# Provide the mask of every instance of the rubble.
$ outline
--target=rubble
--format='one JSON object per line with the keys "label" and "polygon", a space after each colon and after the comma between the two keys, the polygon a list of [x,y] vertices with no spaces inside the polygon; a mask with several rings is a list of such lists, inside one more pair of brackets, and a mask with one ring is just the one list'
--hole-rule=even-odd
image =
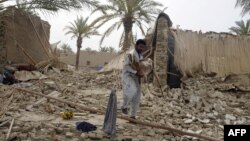
{"label": "rubble", "polygon": [[[147,86],[143,83],[143,88],[149,88],[149,91],[145,90],[145,96],[142,96],[138,115],[138,119],[142,121],[152,122],[178,129],[213,137],[219,139],[223,139],[223,124],[246,124],[250,122],[249,111],[250,106],[248,101],[250,96],[244,93],[224,92],[218,91],[218,87],[222,87],[226,84],[219,78],[196,76],[195,78],[191,78],[184,81],[185,87],[181,89],[164,90],[164,96],[161,95],[160,90],[152,85]],[[101,132],[104,117],[85,111],[70,120],[63,120],[60,116],[60,112],[66,111],[79,112],[80,107],[75,107],[53,100],[48,100],[38,96],[31,96],[23,94],[18,91],[13,91],[13,86],[0,86],[0,136],[5,138],[12,119],[15,118],[15,123],[9,138],[16,138],[22,140],[51,140],[55,138],[59,140],[109,140],[109,138]],[[113,71],[107,74],[90,73],[69,71],[63,71],[55,74],[53,70],[49,70],[45,75],[50,79],[32,80],[28,81],[31,85],[25,86],[19,85],[18,87],[24,88],[72,102],[105,111],[109,95],[115,83],[119,82],[119,88],[117,92],[118,102],[118,109],[122,101],[122,93],[120,79]],[[116,140],[182,140],[194,140],[194,138],[173,134],[165,130],[141,126],[129,123],[123,120],[117,120],[117,135]],[[89,122],[97,126],[97,130],[89,133],[83,133],[76,130],[75,123],[81,121]],[[121,114],[120,109],[117,114]],[[55,132],[55,136],[50,134]],[[148,97],[152,94],[152,98]]]}

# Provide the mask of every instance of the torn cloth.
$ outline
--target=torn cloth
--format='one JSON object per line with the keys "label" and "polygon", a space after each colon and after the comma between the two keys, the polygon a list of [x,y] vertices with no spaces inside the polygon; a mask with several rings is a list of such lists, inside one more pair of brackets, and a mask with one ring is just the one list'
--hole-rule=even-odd
{"label": "torn cloth", "polygon": [[117,109],[117,99],[116,95],[115,90],[112,90],[111,94],[110,95],[108,105],[106,111],[103,127],[103,131],[107,134],[112,136],[110,137],[115,137],[116,131],[116,125]]}
{"label": "torn cloth", "polygon": [[87,132],[94,131],[98,128],[96,126],[90,123],[86,122],[77,122],[76,125],[76,129],[80,131]]}

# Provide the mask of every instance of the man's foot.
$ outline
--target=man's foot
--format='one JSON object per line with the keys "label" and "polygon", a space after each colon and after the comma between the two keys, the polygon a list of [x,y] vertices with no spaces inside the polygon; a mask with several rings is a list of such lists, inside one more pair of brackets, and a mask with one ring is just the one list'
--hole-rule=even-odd
{"label": "man's foot", "polygon": [[124,108],[120,109],[122,110],[122,113],[127,115],[128,113],[128,109],[126,108],[122,109]]}

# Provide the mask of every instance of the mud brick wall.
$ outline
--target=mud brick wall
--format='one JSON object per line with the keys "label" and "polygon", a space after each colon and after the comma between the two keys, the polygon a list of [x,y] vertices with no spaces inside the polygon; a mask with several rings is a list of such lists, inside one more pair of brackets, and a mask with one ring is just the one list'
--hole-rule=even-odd
{"label": "mud brick wall", "polygon": [[4,24],[0,19],[0,70],[2,70],[3,66],[4,63],[5,65],[6,61],[6,52],[7,54],[6,50],[4,38],[5,29],[4,28]]}
{"label": "mud brick wall", "polygon": [[48,41],[50,36],[50,26],[48,22],[41,20],[41,18],[35,15],[33,15],[19,9],[10,8],[0,13],[1,19],[0,18],[1,23],[0,30],[0,64],[4,65],[6,62],[10,62],[14,64],[24,63],[33,64],[33,65],[42,61],[48,60],[50,56],[50,45]]}
{"label": "mud brick wall", "polygon": [[[167,41],[169,28],[167,20],[163,17],[162,17],[158,19],[157,28],[158,29],[156,34],[157,36],[156,42],[156,46],[154,54],[154,67],[157,74],[159,76],[161,85],[163,86],[167,84],[167,66],[166,61],[167,63],[167,51],[168,45]],[[154,84],[158,85],[157,84],[157,81],[154,77]]]}
{"label": "mud brick wall", "polygon": [[249,63],[250,57],[250,36],[237,36],[226,33],[215,33],[211,32],[205,33],[200,33],[189,31],[177,30],[176,37],[175,63],[179,67],[181,71],[184,76],[192,76],[198,72],[208,73],[209,74],[214,73],[218,76],[224,77],[233,74],[243,74],[250,73],[250,67]]}

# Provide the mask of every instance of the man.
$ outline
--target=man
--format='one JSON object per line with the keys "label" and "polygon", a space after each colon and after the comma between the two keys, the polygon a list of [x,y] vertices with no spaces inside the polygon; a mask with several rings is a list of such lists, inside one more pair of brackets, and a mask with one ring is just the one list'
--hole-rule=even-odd
{"label": "man", "polygon": [[124,64],[123,69],[123,101],[121,109],[124,114],[128,114],[128,107],[131,103],[131,118],[135,119],[136,118],[136,114],[139,107],[140,99],[141,96],[140,79],[143,75],[142,71],[140,68],[140,62],[143,58],[142,53],[146,48],[146,44],[144,40],[140,39],[136,42],[135,48],[125,56]]}

